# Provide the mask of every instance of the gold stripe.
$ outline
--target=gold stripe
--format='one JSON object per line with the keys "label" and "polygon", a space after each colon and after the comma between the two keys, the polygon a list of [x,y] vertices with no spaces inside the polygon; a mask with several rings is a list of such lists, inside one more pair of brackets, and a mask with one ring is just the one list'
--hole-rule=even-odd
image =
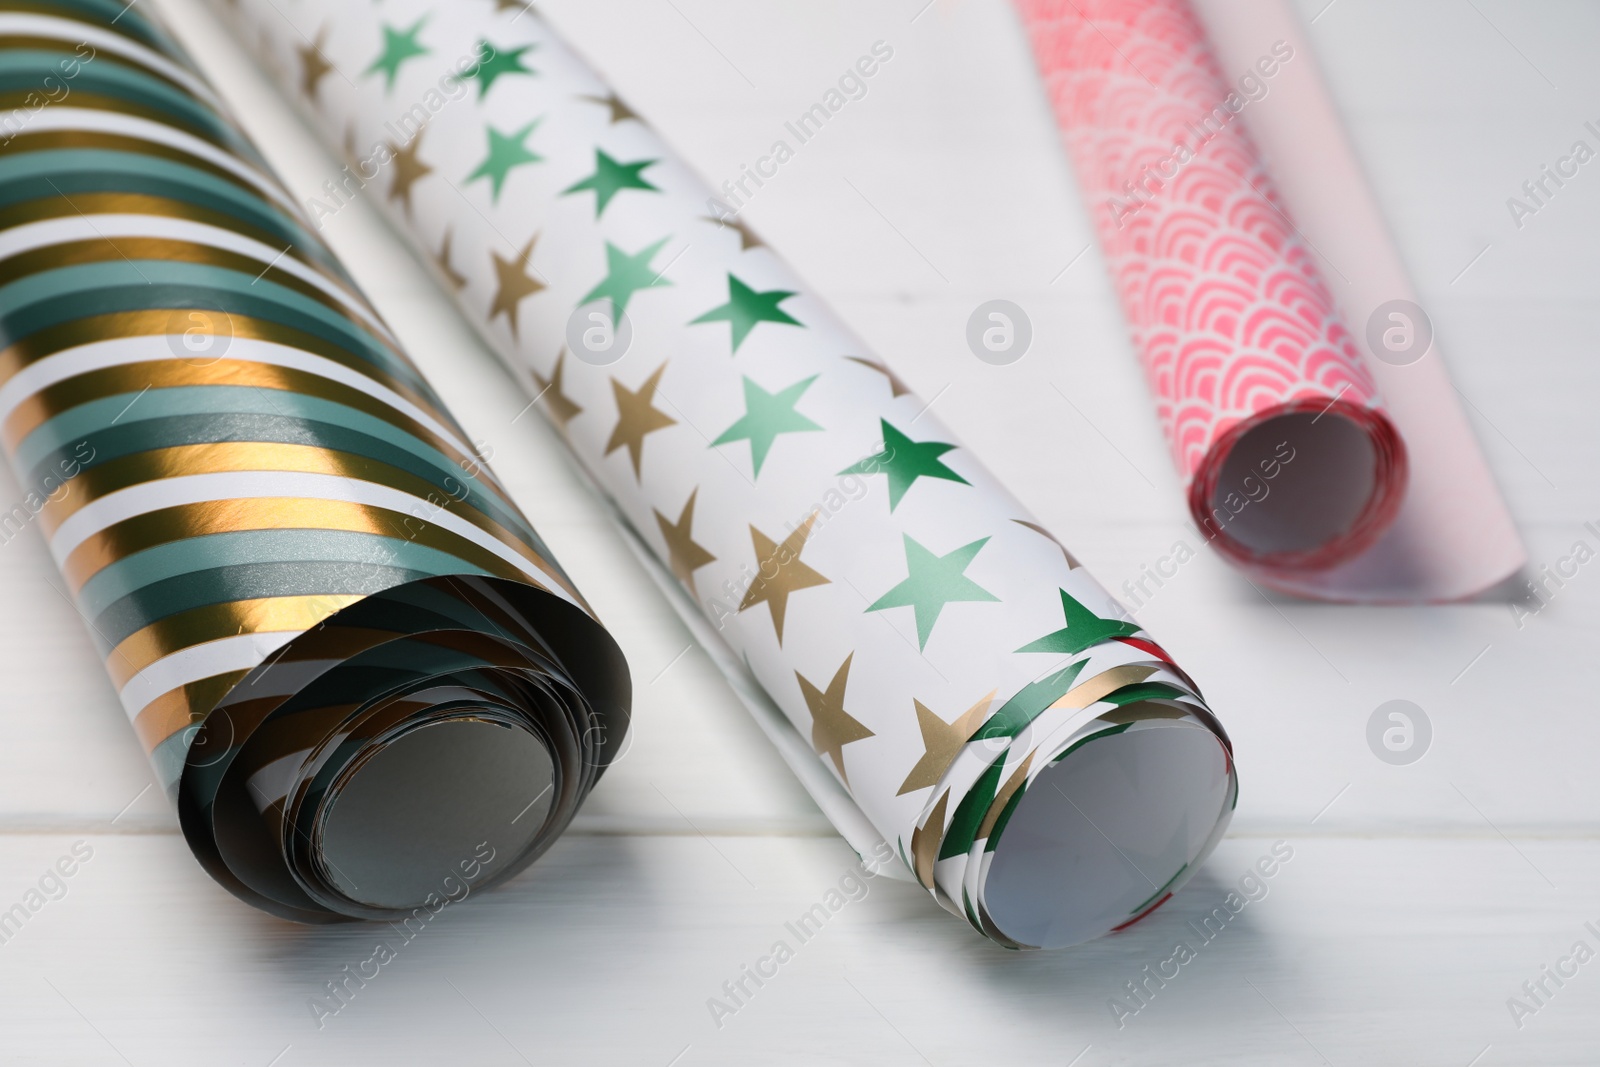
{"label": "gold stripe", "polygon": [[[133,719],[135,730],[149,752],[172,735],[209,715],[227,697],[236,726],[244,722],[244,732],[251,732],[270,711],[287,698],[287,694],[240,694],[234,689],[251,671],[241,670],[197,680],[160,695],[138,711]],[[272,658],[278,665],[301,659],[317,659],[343,663],[365,651],[398,638],[421,638],[425,635],[366,627],[334,626],[300,634]],[[467,640],[468,634],[426,634],[427,642],[488,657],[493,654],[489,643],[479,635],[477,640]],[[342,705],[323,710],[337,712]],[[308,743],[323,739],[320,733]],[[333,714],[333,720],[344,716]]]}
{"label": "gold stripe", "polygon": [[[131,214],[190,220],[248,236],[270,247],[283,239],[279,234],[255,226],[234,215],[182,200],[142,193],[120,192],[75,193],[70,199],[64,195],[50,195],[0,208],[0,229],[8,229],[45,219],[102,214]],[[256,194],[256,198],[265,207],[274,207]],[[287,253],[304,260],[304,256],[292,249]],[[280,208],[276,212],[287,221],[292,221]]]}
{"label": "gold stripe", "polygon": [[[321,303],[370,333],[370,328],[325,292],[296,275],[256,257],[181,238],[144,236],[120,236],[114,241],[109,238],[83,239],[33,248],[0,261],[0,285],[44,271],[79,265],[140,259],[199,264],[237,271],[260,280],[265,278]],[[316,263],[305,263],[307,267],[351,298],[352,302],[365,306],[366,302],[339,279],[329,274]]]}
{"label": "gold stripe", "polygon": [[235,531],[304,529],[359,532],[415,542],[453,555],[500,577],[540,584],[504,559],[451,531],[413,519],[420,530],[409,529],[405,520],[413,517],[387,509],[349,502],[302,498],[247,498],[174,506],[132,517],[90,536],[71,553],[61,568],[74,593],[104,567],[152,546],[195,537]]}
{"label": "gold stripe", "polygon": [[[37,33],[15,33],[0,36],[0,51],[23,49],[35,49],[43,51],[52,51],[64,49],[74,49],[81,44],[88,44],[81,37],[65,36],[60,37]],[[9,14],[19,13],[20,4],[9,1],[0,5],[0,13]],[[75,59],[82,65],[90,61],[75,51],[67,51],[60,57]],[[93,24],[72,20],[78,24],[87,27]],[[66,13],[62,13],[61,18],[71,18]]]}
{"label": "gold stripe", "polygon": [[1141,683],[1158,671],[1154,667],[1125,665],[1108,670],[1079,683],[1048,707],[1052,709],[1083,710],[1124,687]]}
{"label": "gold stripe", "polygon": [[[63,58],[75,58],[84,66],[91,60],[76,52],[76,46],[87,42],[80,38],[17,34],[0,38],[0,50],[34,47],[44,50],[72,48],[72,52],[63,54]],[[94,52],[93,60],[107,59],[126,67],[133,68],[163,82],[173,89],[193,99],[209,110],[213,110],[208,103],[195,97],[191,89],[174,80],[139,57],[108,50]],[[97,22],[82,20],[52,4],[23,4],[12,1],[0,6],[0,11],[10,14],[32,11],[89,28],[105,31],[109,28]],[[132,47],[146,51],[165,59],[173,66],[192,74],[185,63],[134,37],[122,34],[123,40]]]}
{"label": "gold stripe", "polygon": [[987,839],[1012,796],[1023,784],[1032,761],[1037,752],[1037,748],[1027,754],[1022,762],[996,794],[975,837],[975,841]]}
{"label": "gold stripe", "polygon": [[[253,471],[278,471],[321,474],[360,480],[410,494],[421,502],[438,498],[438,490],[428,482],[386,464],[328,449],[309,446],[242,442],[224,442],[176,447],[133,454],[80,473],[73,483],[85,485],[85,493],[69,493],[45,504],[38,517],[42,529],[49,538],[67,518],[91,502],[131,485],[194,474]],[[592,613],[583,598],[559,570],[513,532],[471,506],[447,497],[439,507],[479,528],[509,548],[571,596],[587,612]],[[426,527],[433,525],[423,518],[415,519]]]}
{"label": "gold stripe", "polygon": [[[75,88],[70,95],[74,107],[139,117],[190,134],[215,145],[224,151],[233,152],[231,148],[213,139],[211,132],[200,125],[188,126],[177,114],[148,106],[126,97],[91,92],[83,88]],[[237,129],[221,119],[209,103],[194,96],[189,89],[168,81],[142,65],[137,65],[139,70],[153,74],[199,105],[199,109],[216,119],[216,125],[231,130],[237,134]],[[0,110],[8,111],[26,107],[29,93],[37,94],[39,90],[16,90],[0,95]],[[113,53],[99,54],[115,61],[117,57]],[[124,61],[125,66],[135,66]]]}
{"label": "gold stripe", "polygon": [[190,609],[150,624],[122,640],[107,658],[107,669],[119,691],[138,672],[172,653],[216,640],[247,634],[304,632],[345,607],[365,599],[365,594],[313,594],[234,601]]}
{"label": "gold stripe", "polygon": [[219,442],[177,446],[130,454],[83,471],[73,481],[85,489],[46,502],[38,517],[45,535],[50,538],[69,517],[95,501],[120,490],[169,478],[215,473],[280,472],[327,475],[358,480],[396,490],[466,520],[543,569],[544,565],[537,552],[511,531],[475,508],[453,499],[427,481],[386,463],[327,448],[294,444],[251,442]]}
{"label": "gold stripe", "polygon": [[[212,442],[172,446],[129,454],[100,464],[79,474],[74,482],[84,490],[46,503],[39,517],[46,534],[51,537],[65,520],[99,499],[126,488],[171,478],[223,472],[284,472],[329,475],[371,482],[405,492],[422,500],[437,489],[415,477],[383,463],[333,449],[308,445],[248,441],[244,442]],[[411,490],[420,485],[422,494]]]}
{"label": "gold stripe", "polygon": [[[251,670],[237,670],[188,683],[159,696],[143,707],[133,718],[134,727],[149,753],[175,733],[203,719],[234,691],[234,687],[249,674]],[[387,630],[339,626],[316,631],[314,643],[303,634],[292,641],[273,658],[276,663],[286,663],[300,657],[343,662],[369,649],[400,636],[411,636]],[[281,702],[285,697],[281,694],[264,698],[271,703]],[[236,715],[241,702],[236,697],[233,705]]]}
{"label": "gold stripe", "polygon": [[[7,417],[0,432],[6,448],[14,453],[26,437],[46,421],[79,405],[102,398],[156,389],[190,386],[229,386],[313,396],[360,410],[433,447],[464,470],[480,462],[475,458],[470,459],[450,442],[381,399],[337,381],[308,372],[251,361],[225,360],[203,366],[177,360],[119,364],[89,371],[48,386],[19,403]],[[485,490],[510,505],[495,486],[484,481]]]}
{"label": "gold stripe", "polygon": [[[1179,720],[1193,718],[1191,711],[1153,700],[1141,700],[1121,707],[1109,709],[1100,715],[1100,719],[1112,724],[1130,723],[1154,720]],[[1170,698],[1176,700],[1181,698]]]}
{"label": "gold stripe", "polygon": [[173,735],[203,719],[249,671],[236,670],[191,682],[163,694],[145,706],[133,719],[134,730],[148,753],[153,753],[156,747]]}
{"label": "gold stripe", "polygon": [[[217,150],[239,162],[263,180],[259,186],[240,177],[237,173],[181,148],[128,133],[76,128],[72,129],[50,129],[22,132],[7,144],[8,150],[20,153],[67,148],[105,148],[177,162],[209,174],[255,199],[283,209],[262,190],[273,183],[240,157],[221,148]],[[166,123],[167,128],[191,136],[195,135]],[[195,138],[209,144],[213,144],[200,137]]]}
{"label": "gold stripe", "polygon": [[[197,309],[175,308],[115,312],[85,317],[41,330],[0,350],[0,386],[34,362],[68,349],[100,341],[123,340],[136,336],[166,336],[175,329],[174,317]],[[432,397],[423,395],[369,360],[323,338],[238,312],[226,313],[231,336],[264,341],[323,356],[394,391],[436,418],[441,424],[460,431],[453,417],[443,413]],[[415,369],[411,363],[370,332],[364,331],[377,345],[392,354],[397,362]]]}
{"label": "gold stripe", "polygon": [[914,872],[920,884],[930,890],[934,888],[934,869],[937,859],[937,852],[945,832],[944,815],[951,792],[947,789],[940,797],[924,824],[914,829],[911,844]]}

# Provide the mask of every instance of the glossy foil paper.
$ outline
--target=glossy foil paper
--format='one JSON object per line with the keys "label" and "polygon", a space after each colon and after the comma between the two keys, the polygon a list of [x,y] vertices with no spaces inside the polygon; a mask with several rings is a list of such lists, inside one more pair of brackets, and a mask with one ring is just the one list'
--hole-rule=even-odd
{"label": "glossy foil paper", "polygon": [[199,861],[226,888],[259,908],[305,922],[402,917],[505,877],[532,861],[561,831],[623,739],[629,707],[629,676],[616,646],[441,403],[171,37],[144,9],[104,0],[0,4],[0,432],[30,513],[61,570],[52,581],[81,614]]}

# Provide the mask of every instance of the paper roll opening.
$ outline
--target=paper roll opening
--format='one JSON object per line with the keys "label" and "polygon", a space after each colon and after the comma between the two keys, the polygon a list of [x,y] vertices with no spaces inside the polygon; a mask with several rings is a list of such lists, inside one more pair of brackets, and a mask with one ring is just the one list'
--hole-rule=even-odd
{"label": "paper roll opening", "polygon": [[1404,447],[1391,423],[1381,412],[1339,401],[1308,399],[1272,408],[1234,426],[1222,436],[1196,475],[1190,489],[1190,508],[1195,520],[1220,551],[1244,563],[1266,570],[1303,571],[1331,568],[1365,551],[1395,519],[1404,494],[1406,467]]}
{"label": "paper roll opening", "polygon": [[1219,821],[1230,802],[1229,756],[1217,736],[1199,725],[1161,721],[1091,739],[1040,773],[1031,783],[1006,824],[983,887],[989,919],[1008,939],[1047,950],[1082,943],[1132,922],[1165,900],[1188,876],[1214,840]]}
{"label": "paper roll opening", "polygon": [[226,888],[259,907],[301,922],[402,918],[432,896],[448,900],[504,880],[527,866],[554,841],[624,743],[631,687],[620,650],[600,625],[575,605],[527,584],[463,575],[420,580],[384,590],[346,607],[300,636],[235,686],[206,720],[189,746],[177,796],[180,818],[201,862]]}
{"label": "paper roll opening", "polygon": [[527,728],[483,715],[468,714],[420,724],[357,754],[325,797],[316,835],[317,855],[329,883],[347,898],[369,907],[401,910],[459,896],[483,877],[497,873],[492,858],[517,857],[534,842],[551,808],[556,769],[546,745]]}

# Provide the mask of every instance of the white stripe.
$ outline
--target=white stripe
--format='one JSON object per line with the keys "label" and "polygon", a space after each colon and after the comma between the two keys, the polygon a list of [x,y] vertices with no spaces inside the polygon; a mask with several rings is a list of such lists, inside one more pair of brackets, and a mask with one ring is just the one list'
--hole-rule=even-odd
{"label": "white stripe", "polygon": [[20,13],[0,13],[0,35],[11,35],[53,38],[71,44],[86,43],[94,47],[97,53],[102,50],[132,61],[177,83],[219,111],[221,104],[208,85],[197,76],[158,53],[118,33],[71,19]]}
{"label": "white stripe", "polygon": [[165,478],[124,488],[91,501],[62,523],[50,540],[50,548],[58,564],[63,564],[72,551],[93,535],[126,519],[168,507],[240,498],[302,498],[350,502],[388,509],[455,533],[497,556],[560,597],[576,604],[570,594],[510,547],[468,521],[442,508],[434,509],[425,500],[390,487],[345,476],[287,471],[226,471]]}
{"label": "white stripe", "polygon": [[72,241],[99,238],[114,241],[119,238],[163,238],[201,244],[252,257],[264,266],[271,264],[325,293],[398,349],[399,342],[364,300],[356,299],[317,270],[275,248],[238,233],[196,221],[141,214],[109,214],[86,218],[78,215],[42,220],[0,231],[0,261],[22,253]]}
{"label": "white stripe", "polygon": [[26,132],[40,132],[54,129],[71,131],[84,130],[122,135],[180,150],[226,170],[243,180],[260,194],[273,200],[302,225],[307,221],[300,207],[274,179],[251,166],[242,159],[173,126],[141,117],[94,109],[55,105],[38,111],[27,125]]}
{"label": "white stripe", "polygon": [[288,632],[260,632],[231,636],[186,647],[151,664],[129,679],[118,695],[130,719],[159,696],[188,683],[229,671],[254,669],[274,652],[305,631],[296,630]]}
{"label": "white stripe", "polygon": [[[93,342],[62,351],[26,366],[0,388],[0,422],[9,417],[16,407],[35,394],[60,381],[101,368],[175,359],[164,337],[140,336]],[[226,358],[295,369],[345,384],[382,402],[422,424],[466,456],[474,455],[472,449],[454,432],[412,402],[378,382],[325,357],[270,341],[235,337],[230,344]]]}

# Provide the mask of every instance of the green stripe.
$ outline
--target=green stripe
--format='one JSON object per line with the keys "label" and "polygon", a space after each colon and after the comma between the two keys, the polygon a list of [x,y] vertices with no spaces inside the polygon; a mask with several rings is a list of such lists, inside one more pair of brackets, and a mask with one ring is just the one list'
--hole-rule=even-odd
{"label": "green stripe", "polygon": [[972,848],[984,817],[996,796],[1006,756],[1004,752],[983,773],[957,806],[937,857],[942,860],[967,853]]}
{"label": "green stripe", "polygon": [[115,645],[144,627],[195,608],[272,597],[370,595],[399,584],[435,575],[374,563],[363,565],[337,560],[293,563],[252,562],[194,572],[155,583],[109,605],[94,620],[91,628],[104,657]]}
{"label": "green stripe", "polygon": [[1103,698],[1100,702],[1120,707],[1140,701],[1151,699],[1183,700],[1192,699],[1191,695],[1182,689],[1161,682],[1149,682],[1123,688]]}
{"label": "green stripe", "polygon": [[436,452],[431,464],[411,452],[352,429],[333,423],[318,423],[275,415],[243,414],[200,414],[129,421],[80,438],[75,442],[45,456],[33,471],[31,484],[40,485],[45,476],[63,471],[76,459],[81,442],[93,449],[92,458],[82,469],[94,469],[126,457],[165,448],[226,442],[300,445],[370,459],[412,474],[437,490],[436,507],[454,506],[459,499],[500,524],[529,536],[531,532],[513,510],[486,491],[456,465]]}
{"label": "green stripe", "polygon": [[174,49],[168,37],[158,32],[154,26],[135,5],[124,0],[51,0],[31,3],[30,2],[0,2],[0,11],[44,14],[81,21],[122,35],[143,44],[186,68],[190,66],[188,60]]}
{"label": "green stripe", "polygon": [[[14,451],[13,467],[31,471],[43,457],[110,425],[171,416],[214,414],[269,414],[337,424],[377,437],[424,457],[443,456],[439,451],[416,436],[379,417],[335,401],[292,391],[252,386],[176,386],[109,395],[74,406],[34,428]],[[444,456],[444,465],[455,466]]]}
{"label": "green stripe", "polygon": [[[81,63],[78,73],[67,82],[71,90],[65,100],[81,94],[106,96],[127,102],[158,113],[166,120],[253,161],[255,153],[249,150],[241,151],[245,143],[241,135],[203,102],[167,81],[112,53],[100,51],[91,62]],[[5,64],[0,69],[0,93],[38,91],[46,76],[61,78],[59,63],[65,53],[32,49],[7,49]]]}
{"label": "green stripe", "polygon": [[[181,386],[112,395],[78,405],[34,428],[16,450],[12,467],[33,472],[32,485],[39,486],[46,475],[60,476],[68,468],[60,465],[96,446],[88,437],[114,424],[131,425],[169,417],[247,415],[269,416],[331,426],[337,434],[355,433],[378,439],[416,458],[424,471],[442,472],[446,481],[425,473],[448,497],[467,492],[466,501],[539,546],[541,542],[519,514],[504,507],[498,496],[485,490],[453,460],[426,439],[403,430],[381,418],[343,404],[307,394],[249,386]],[[234,440],[238,437],[213,437],[206,440]]]}
{"label": "green stripe", "polygon": [[[459,494],[465,485],[469,490],[475,487],[455,461],[424,438],[405,431],[382,418],[335,401],[296,392],[250,386],[177,386],[111,395],[77,405],[37,426],[21,443],[14,453],[13,468],[33,472],[36,486],[45,474],[59,474],[61,469],[47,461],[59,462],[68,455],[80,457],[79,446],[87,444],[87,437],[115,424],[128,425],[162,418],[186,416],[265,415],[323,424],[376,438],[417,457],[423,464],[453,479],[445,492]],[[481,510],[498,507],[488,495]],[[479,499],[475,491],[467,499]]]}
{"label": "green stripe", "polygon": [[403,538],[355,531],[311,529],[234,530],[159,544],[107,565],[88,580],[77,595],[84,614],[95,617],[113,603],[149,585],[182,575],[245,562],[289,563],[343,561],[355,566],[388,565],[433,575],[485,572],[452,554]]}
{"label": "green stripe", "polygon": [[45,147],[17,150],[9,158],[14,160],[14,171],[8,167],[6,172],[22,177],[36,175],[71,175],[85,172],[125,176],[131,180],[146,179],[164,188],[166,183],[195,185],[211,199],[203,202],[212,207],[219,198],[238,198],[274,212],[280,211],[272,201],[247,179],[205,159],[160,143],[140,141],[136,134],[128,134],[133,141],[184,154],[182,161],[160,154],[119,147]]}
{"label": "green stripe", "polygon": [[1092,741],[1112,736],[1125,731],[1131,727],[1132,722],[1124,723],[1096,732],[1078,740],[1054,758],[1051,762],[1057,764],[1077,750]]}
{"label": "green stripe", "polygon": [[421,377],[355,321],[290,288],[265,279],[254,281],[240,272],[203,264],[143,260],[89,263],[40,272],[0,286],[0,310],[8,340],[13,342],[56,326],[93,315],[152,310],[207,310],[252,317],[312,335],[357,357],[417,391],[425,389]]}
{"label": "green stripe", "polygon": [[[220,213],[241,224],[267,234],[301,252],[311,252],[322,265],[331,266],[331,256],[315,238],[277,207],[249,188],[223,181],[211,172],[161,157],[106,149],[48,149],[25,151],[12,147],[0,153],[0,207],[39,201],[107,193],[142,195],[172,200]],[[67,160],[66,156],[93,157],[79,161]]]}
{"label": "green stripe", "polygon": [[995,712],[972,736],[969,741],[1013,738],[1071,689],[1087,661],[1076,661],[1038,681],[1028,683]]}

